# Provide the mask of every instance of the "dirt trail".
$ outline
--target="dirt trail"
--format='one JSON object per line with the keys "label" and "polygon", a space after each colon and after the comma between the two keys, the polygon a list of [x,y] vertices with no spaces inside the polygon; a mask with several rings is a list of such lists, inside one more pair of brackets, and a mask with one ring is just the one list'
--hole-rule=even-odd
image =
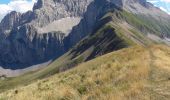
{"label": "dirt trail", "polygon": [[157,59],[159,59],[159,58],[155,56],[158,56],[153,53],[157,51],[153,51],[153,49],[148,49],[150,54],[150,69],[148,81],[149,87],[148,87],[150,98],[152,100],[170,100],[170,71],[168,70],[163,69],[165,68],[160,68],[163,66],[157,66],[156,63]]}

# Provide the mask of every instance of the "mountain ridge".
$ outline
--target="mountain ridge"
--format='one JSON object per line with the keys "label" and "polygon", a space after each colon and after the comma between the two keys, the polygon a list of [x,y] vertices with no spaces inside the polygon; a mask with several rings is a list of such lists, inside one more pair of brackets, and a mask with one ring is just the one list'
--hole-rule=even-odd
{"label": "mountain ridge", "polygon": [[[6,53],[0,54],[1,58],[0,63],[2,67],[7,68],[17,69],[31,66],[32,65],[42,63],[51,60],[55,59],[62,55],[74,46],[81,40],[85,37],[94,32],[93,32],[96,25],[100,17],[109,10],[112,10],[112,8],[120,9],[120,13],[125,10],[127,13],[118,14],[117,18],[123,16],[120,20],[127,21],[127,23],[138,29],[143,33],[148,34],[152,33],[153,34],[162,41],[161,39],[165,38],[160,36],[169,36],[168,32],[170,28],[168,28],[168,22],[158,20],[158,16],[153,16],[156,14],[150,12],[149,9],[156,9],[156,12],[161,12],[161,18],[162,17],[167,18],[168,15],[156,8],[145,0],[119,0],[121,1],[113,0],[103,0],[99,1],[95,0],[73,0],[69,2],[66,0],[39,0],[35,5],[32,11],[27,12],[22,15],[16,12],[12,12],[12,13],[6,16],[6,18],[1,22],[0,26],[3,26],[3,22],[12,25],[6,28],[0,28],[1,29],[8,29],[5,31],[10,33],[4,33],[0,34],[2,38],[0,42],[1,44],[0,51]],[[51,23],[56,20],[61,18],[65,18],[68,17],[80,17],[80,23],[79,21],[73,24],[73,28],[67,37],[65,33],[58,31],[59,29],[54,30],[54,32],[39,33],[38,31],[39,27],[43,27],[46,24]],[[149,12],[152,17],[145,16],[145,13],[140,12],[139,8],[141,8]],[[6,20],[11,15],[15,17],[11,22]],[[18,22],[14,28],[13,24],[16,20]],[[148,21],[146,19],[150,20],[154,18],[153,23]],[[151,24],[149,27],[146,22],[152,23]],[[123,8],[119,6],[123,4]],[[131,17],[135,17],[134,21]],[[141,21],[135,21],[139,19]],[[11,33],[9,30],[11,27]],[[165,30],[161,30],[162,27]],[[51,51],[53,53],[47,53]],[[30,60],[24,60],[28,58]],[[10,66],[14,64],[16,66]],[[150,26],[155,26],[152,28]],[[10,62],[7,61],[10,60]]]}

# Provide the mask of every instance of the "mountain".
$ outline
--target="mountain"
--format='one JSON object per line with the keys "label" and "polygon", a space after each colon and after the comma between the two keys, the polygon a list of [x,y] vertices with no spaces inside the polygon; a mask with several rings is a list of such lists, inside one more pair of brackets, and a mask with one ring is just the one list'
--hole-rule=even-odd
{"label": "mountain", "polygon": [[72,0],[69,2],[65,0],[40,0],[33,6],[33,11],[29,11],[23,14],[18,13],[14,11],[9,14],[1,21],[0,26],[1,39],[0,40],[0,64],[3,68],[16,69],[20,69],[43,63],[51,60],[51,61],[61,56],[71,48],[82,39],[90,34],[92,34],[95,28],[100,27],[97,25],[102,16],[106,15],[106,13],[114,13],[113,9],[120,9],[115,14],[119,13],[116,16],[117,20],[122,21],[117,23],[121,24],[123,23],[133,27],[138,31],[142,33],[146,36],[158,42],[162,41],[168,42],[169,34],[169,15],[160,10],[144,0],[99,0],[101,1],[93,0]]}
{"label": "mountain", "polygon": [[[70,2],[62,0],[43,0],[39,0],[35,5],[32,12],[30,11],[24,14],[20,14],[16,12],[12,12],[5,17],[0,24],[5,23],[0,26],[9,26],[5,28],[10,30],[10,27],[14,25],[11,32],[7,31],[2,33],[1,46],[1,56],[0,61],[4,68],[20,69],[12,71],[7,70],[7,72],[3,70],[2,75],[12,76],[17,75],[20,73],[23,74],[23,70],[20,70],[22,68],[29,67],[24,70],[24,74],[27,71],[35,71],[35,72],[30,75],[30,74],[23,75],[23,77],[16,81],[15,78],[11,80],[4,81],[9,88],[14,86],[10,84],[11,82],[18,85],[18,83],[22,84],[31,82],[37,79],[47,77],[54,74],[67,70],[81,63],[95,58],[110,52],[124,48],[132,47],[136,45],[147,46],[155,44],[165,44],[169,45],[169,32],[169,15],[165,13],[151,4],[145,1],[141,0],[99,0],[101,1],[94,0],[90,1],[78,0],[79,1],[74,0]],[[39,32],[38,29],[50,29],[54,25],[58,28],[58,23],[63,24],[60,26],[65,26],[66,29],[68,24],[72,22],[69,20],[77,19],[77,17],[81,19],[72,29],[69,33],[65,33],[56,27],[55,31],[44,33]],[[33,69],[35,67],[30,65],[35,65],[40,66],[40,70],[36,71]],[[5,25],[7,23],[20,23],[20,25],[16,27],[17,24],[11,24]],[[6,88],[6,86],[2,85],[0,88]],[[46,63],[49,59],[51,63]],[[41,67],[44,63],[45,68]],[[10,16],[16,16],[14,17],[8,17]],[[141,9],[144,11],[146,12],[142,12]]]}
{"label": "mountain", "polygon": [[[18,13],[14,11],[9,14],[1,21],[0,28],[1,37],[0,42],[1,45],[0,50],[0,65],[5,68],[15,69],[19,69],[44,62],[57,58],[65,52],[63,41],[66,36],[73,26],[78,24],[81,18],[86,10],[87,6],[90,2],[89,0],[83,1],[85,0],[81,0],[77,2],[74,0],[73,1],[68,3],[69,2],[58,0],[55,1],[51,0],[39,0],[34,6],[33,11],[29,11],[23,14]],[[73,6],[74,1],[75,3]]]}
{"label": "mountain", "polygon": [[[95,9],[89,6],[89,11],[86,12],[90,14],[85,14],[84,21],[79,22],[82,23],[78,25],[75,30],[73,28],[73,31],[68,38],[70,38],[70,42],[68,43],[74,43],[69,45],[71,45],[71,46],[75,44],[73,41],[77,40],[78,42],[83,37],[85,37],[81,35],[84,34],[91,33],[92,29],[93,30],[96,20],[106,12],[111,9],[115,7],[112,6],[114,5],[125,11],[127,15],[122,15],[124,16],[126,21],[128,21],[128,23],[132,25],[144,33],[151,33],[159,35],[165,34],[163,35],[168,36],[169,34],[169,19],[170,19],[168,14],[155,7],[151,4],[147,2],[146,1],[146,0],[107,0],[100,0],[102,1],[97,1],[90,5],[96,8],[98,9],[96,11],[92,11]],[[94,22],[87,19],[93,19],[88,16],[89,15],[93,12],[93,18]],[[83,26],[84,24],[83,23],[88,23],[85,21],[89,21],[92,23],[91,25]],[[82,29],[80,28],[83,27],[87,27],[87,29]],[[82,31],[80,34],[78,31],[81,29]],[[81,37],[77,39],[77,37],[77,36]],[[76,33],[77,31],[77,34]]]}

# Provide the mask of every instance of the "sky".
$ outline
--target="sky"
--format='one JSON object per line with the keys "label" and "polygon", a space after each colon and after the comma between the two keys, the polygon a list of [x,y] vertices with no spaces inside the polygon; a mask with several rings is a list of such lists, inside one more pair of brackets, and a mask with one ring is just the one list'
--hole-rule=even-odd
{"label": "sky", "polygon": [[170,14],[170,0],[149,0],[147,1],[153,3],[153,4],[161,9],[169,14]]}
{"label": "sky", "polygon": [[[29,10],[32,10],[34,3],[38,0],[0,0],[0,20],[8,13],[12,11],[15,11],[23,13]],[[149,2],[153,3],[153,4],[161,9],[166,12],[170,14],[170,0],[146,0]]]}
{"label": "sky", "polygon": [[0,20],[8,13],[12,11],[15,11],[23,13],[29,10],[32,10],[33,6],[36,1],[37,0],[0,0]]}

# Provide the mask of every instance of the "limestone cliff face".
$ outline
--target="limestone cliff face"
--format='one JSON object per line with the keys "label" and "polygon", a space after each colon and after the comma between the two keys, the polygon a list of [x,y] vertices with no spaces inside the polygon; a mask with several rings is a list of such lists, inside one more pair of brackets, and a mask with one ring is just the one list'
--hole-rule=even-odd
{"label": "limestone cliff face", "polygon": [[66,37],[65,42],[67,48],[69,48],[73,46],[84,37],[91,33],[93,31],[94,27],[95,24],[101,14],[105,13],[106,10],[107,12],[108,8],[109,10],[112,4],[110,3],[106,0],[93,0],[95,1],[88,5],[90,6],[87,7],[87,11],[84,14],[83,18],[79,24],[75,27],[73,29],[70,33],[68,37]]}
{"label": "limestone cliff face", "polygon": [[[19,28],[21,29],[18,30],[12,30],[10,34],[5,40],[1,42],[0,51],[0,60],[1,61],[0,64],[6,68],[17,69],[26,67],[39,63],[45,62],[49,60],[59,56],[64,53],[64,43],[63,45],[64,34],[60,32],[53,32],[42,34],[38,34],[33,26],[25,25]],[[28,32],[30,33],[27,33]]]}
{"label": "limestone cliff face", "polygon": [[35,5],[33,9],[35,10],[33,12],[35,16],[35,20],[31,22],[35,25],[41,27],[46,25],[51,22],[55,20],[58,20],[62,18],[71,17],[82,17],[86,11],[87,7],[93,0],[68,0],[70,1],[66,0],[39,0]]}
{"label": "limestone cliff face", "polygon": [[18,26],[20,22],[19,23],[21,14],[15,11],[14,11],[5,16],[5,18],[1,21],[0,28],[0,32],[3,33],[9,33],[12,28]]}
{"label": "limestone cliff face", "polygon": [[59,21],[62,19],[70,17],[77,18],[82,18],[88,6],[93,0],[70,0],[68,3],[68,0],[38,0],[38,2],[34,5],[33,10],[34,11],[29,11],[23,14],[18,13],[14,11],[9,14],[1,21],[0,26],[0,66],[2,66],[6,68],[11,68],[13,69],[27,67],[35,64],[44,62],[58,57],[67,51],[65,51],[64,43],[65,33],[61,32],[60,33],[60,29],[58,29],[51,31],[43,33],[43,32],[39,33],[38,29],[43,29],[43,27],[47,27],[45,28],[48,29],[48,25],[52,26],[48,24],[54,23],[51,25],[55,25],[54,21]]}

